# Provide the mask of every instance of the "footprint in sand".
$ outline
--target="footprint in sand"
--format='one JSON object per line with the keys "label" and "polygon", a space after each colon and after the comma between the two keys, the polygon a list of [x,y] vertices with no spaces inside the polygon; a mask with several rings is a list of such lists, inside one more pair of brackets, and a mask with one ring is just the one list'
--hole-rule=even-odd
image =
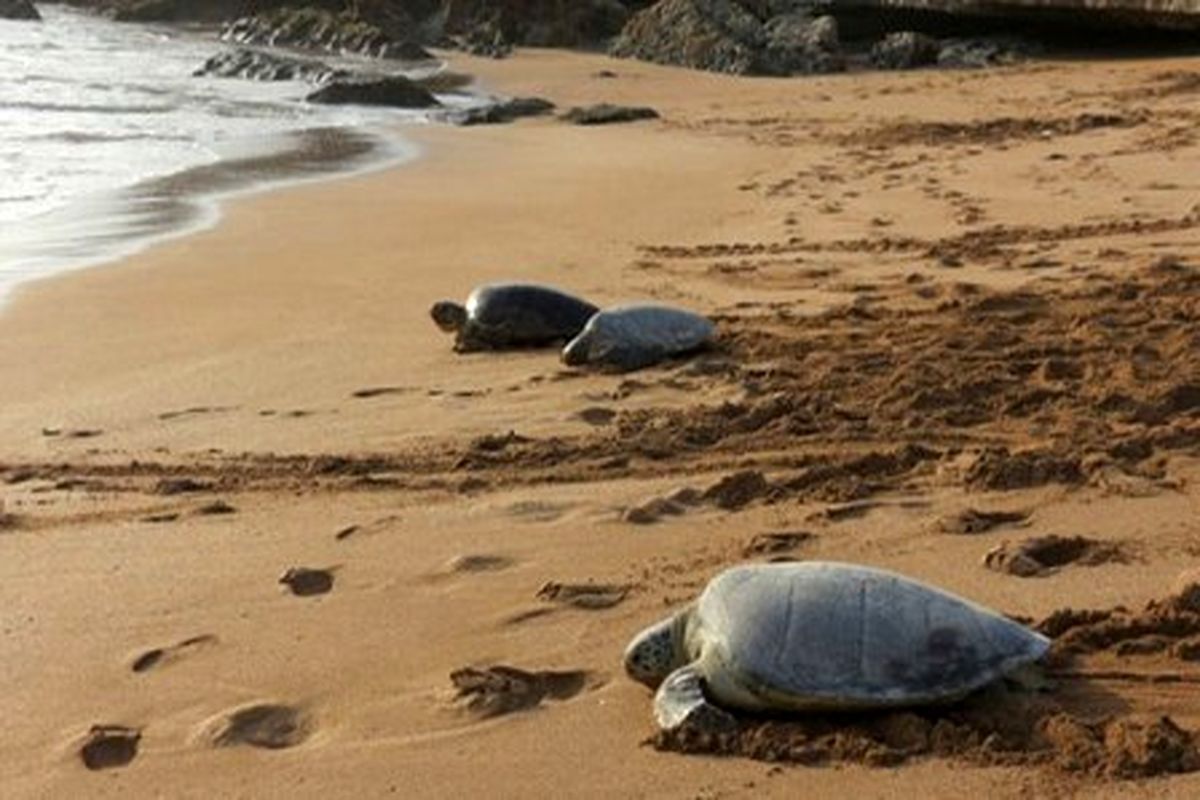
{"label": "footprint in sand", "polygon": [[584,422],[594,426],[604,426],[610,424],[618,414],[614,409],[598,406],[590,406],[576,413],[574,417]]}
{"label": "footprint in sand", "polygon": [[983,511],[969,508],[942,520],[937,524],[942,532],[957,535],[969,535],[985,533],[1004,526],[1024,527],[1031,514],[1026,511]]}
{"label": "footprint in sand", "polygon": [[1051,574],[1061,567],[1071,564],[1094,566],[1107,563],[1128,563],[1128,556],[1121,544],[1112,542],[1101,542],[1081,536],[1069,537],[1051,535],[1024,540],[1017,543],[1005,542],[989,551],[982,560],[987,568],[1021,577],[1045,576]]}
{"label": "footprint in sand", "polygon": [[286,587],[296,596],[305,597],[322,595],[331,591],[334,584],[334,575],[332,569],[294,567],[288,569],[280,578],[278,582]]}
{"label": "footprint in sand", "polygon": [[237,508],[222,500],[217,500],[212,502],[202,505],[195,510],[195,514],[201,516],[230,515],[237,512]]}
{"label": "footprint in sand", "polygon": [[119,725],[93,725],[79,752],[85,768],[94,771],[124,766],[132,762],[136,756],[141,736],[140,730]]}
{"label": "footprint in sand", "polygon": [[407,393],[415,390],[411,388],[396,386],[386,386],[382,387],[373,387],[361,389],[354,391],[351,396],[357,399],[369,399],[382,396]]}
{"label": "footprint in sand", "polygon": [[457,691],[456,699],[471,713],[483,719],[499,716],[536,707],[545,699],[565,700],[575,696],[587,687],[589,673],[579,670],[530,672],[514,667],[499,665],[482,669],[470,667],[457,670],[449,676]]}
{"label": "footprint in sand", "polygon": [[760,557],[769,557],[769,560],[780,560],[783,556],[816,539],[816,534],[804,531],[781,531],[761,533],[756,535],[746,543],[742,549],[742,555],[747,558]]}
{"label": "footprint in sand", "polygon": [[237,409],[233,406],[197,406],[180,410],[164,412],[158,415],[158,419],[166,421],[184,417],[228,412]]}
{"label": "footprint in sand", "polygon": [[556,521],[564,516],[571,508],[571,504],[566,504],[532,500],[512,502],[505,510],[508,515],[534,522],[548,523]]}
{"label": "footprint in sand", "polygon": [[698,505],[702,499],[702,494],[699,490],[689,487],[684,487],[667,495],[650,499],[638,505],[625,509],[620,516],[623,521],[634,524],[645,525],[654,523],[665,517],[683,515],[689,507]]}
{"label": "footprint in sand", "polygon": [[586,583],[580,584],[546,582],[537,593],[537,598],[551,603],[589,610],[599,610],[614,607],[626,598],[630,590],[628,585]]}
{"label": "footprint in sand", "polygon": [[156,484],[154,490],[155,494],[167,496],[189,493],[196,493],[212,491],[214,487],[210,483],[190,478],[162,478]]}
{"label": "footprint in sand", "polygon": [[301,744],[311,735],[313,727],[311,718],[301,709],[289,705],[274,703],[259,703],[241,707],[225,713],[207,724],[203,729],[202,738],[215,747],[248,746],[269,749],[285,749]]}
{"label": "footprint in sand", "polygon": [[208,633],[183,640],[173,645],[165,647],[152,649],[144,652],[134,659],[130,667],[133,672],[140,673],[165,666],[202,648],[216,644],[219,638]]}
{"label": "footprint in sand", "polygon": [[452,574],[490,572],[499,571],[513,566],[515,561],[509,557],[493,554],[468,554],[456,556],[449,561],[442,570],[440,574]]}

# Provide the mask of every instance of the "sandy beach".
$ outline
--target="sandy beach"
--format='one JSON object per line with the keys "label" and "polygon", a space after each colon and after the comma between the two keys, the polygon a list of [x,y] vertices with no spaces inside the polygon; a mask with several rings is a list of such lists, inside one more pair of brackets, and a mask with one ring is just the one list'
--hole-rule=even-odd
{"label": "sandy beach", "polygon": [[[454,55],[451,63],[500,93],[548,97],[561,108],[606,101],[655,107],[662,120],[584,129],[547,118],[501,126],[409,128],[423,156],[397,169],[233,199],[218,226],[111,264],[24,286],[0,314],[0,669],[10,690],[1,698],[0,781],[5,797],[962,797],[1197,797],[1200,788],[1193,731],[1200,731],[1200,613],[1171,598],[1179,573],[1200,564],[1200,114],[1196,59],[1049,60],[990,70],[855,74],[803,79],[737,78],[533,48],[500,62]],[[724,566],[776,557],[850,561],[896,569],[1027,621],[1054,636],[1058,689],[1038,698],[990,694],[959,710],[878,721],[833,721],[819,730],[757,720],[728,742],[655,742],[650,692],[622,675],[620,655],[633,633],[685,604]],[[646,298],[688,306],[718,321],[720,345],[698,357],[623,376],[566,369],[554,351],[459,355],[427,316],[430,303],[502,278],[551,282],[603,304]],[[136,757],[120,768],[88,770],[79,752],[93,726],[122,726],[138,738]],[[295,597],[278,579],[295,567],[331,570],[331,592]],[[1063,540],[1019,555],[1020,544],[1051,535]]]}

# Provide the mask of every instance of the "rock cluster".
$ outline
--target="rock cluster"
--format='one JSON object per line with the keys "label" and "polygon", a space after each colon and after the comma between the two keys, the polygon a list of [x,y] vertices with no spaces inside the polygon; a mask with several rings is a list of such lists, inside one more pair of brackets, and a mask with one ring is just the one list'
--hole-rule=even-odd
{"label": "rock cluster", "polygon": [[224,40],[244,45],[285,46],[338,53],[407,60],[427,60],[433,57],[412,40],[395,40],[374,25],[350,14],[336,14],[320,8],[284,8],[258,15],[238,18],[226,24],[220,37]]}
{"label": "rock cluster", "polygon": [[301,80],[319,84],[335,79],[346,78],[350,74],[343,70],[333,68],[319,61],[301,59],[250,48],[239,48],[220,53],[208,59],[205,64],[194,72],[195,76],[247,79],[265,81]]}
{"label": "rock cluster", "polygon": [[[403,60],[424,60],[434,58],[422,45],[454,47],[482,56],[504,58],[517,46],[605,46],[616,56],[739,75],[776,75],[821,74],[868,66],[885,69],[905,69],[929,66],[968,68],[1007,63],[1028,55],[1028,47],[1020,42],[991,38],[940,40],[916,31],[891,32],[878,39],[887,21],[879,22],[868,33],[853,12],[813,0],[574,0],[359,0],[352,5],[336,0],[133,0],[65,0],[103,10],[118,19],[170,21],[235,19],[225,23],[222,39],[246,47],[284,47]],[[320,68],[266,63],[242,50],[206,67],[203,74],[226,74],[264,79],[282,79],[291,74],[307,79]],[[26,0],[0,0],[0,16],[9,8],[32,8]]]}
{"label": "rock cluster", "polygon": [[[846,66],[840,54],[836,20],[828,16],[813,17],[800,10],[790,9],[764,20],[743,5],[732,0],[661,0],[654,5],[634,15],[610,48],[611,55],[727,73],[749,75],[780,75],[839,71]],[[769,14],[786,9],[793,4],[760,2],[754,5]]]}

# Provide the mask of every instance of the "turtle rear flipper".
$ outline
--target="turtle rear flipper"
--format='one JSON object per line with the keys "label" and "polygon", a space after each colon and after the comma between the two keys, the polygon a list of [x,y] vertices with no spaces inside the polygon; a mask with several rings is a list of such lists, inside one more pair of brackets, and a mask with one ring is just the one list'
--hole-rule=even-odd
{"label": "turtle rear flipper", "polygon": [[703,679],[696,664],[690,664],[674,671],[666,678],[656,693],[654,706],[656,720],[660,728],[667,732],[686,728],[697,732],[710,733],[728,732],[737,728],[737,722],[732,715],[709,702],[703,691]]}

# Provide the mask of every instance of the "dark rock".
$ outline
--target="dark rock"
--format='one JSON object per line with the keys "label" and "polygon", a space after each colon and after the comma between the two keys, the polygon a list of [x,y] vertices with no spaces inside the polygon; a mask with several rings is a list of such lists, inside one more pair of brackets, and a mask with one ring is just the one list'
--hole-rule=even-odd
{"label": "dark rock", "polygon": [[944,41],[937,57],[937,66],[949,68],[981,68],[1018,62],[1032,54],[1032,47],[1026,42],[1011,38],[979,38],[975,39],[957,39]]}
{"label": "dark rock", "polygon": [[551,101],[535,97],[524,97],[500,102],[480,108],[469,109],[452,116],[452,120],[455,124],[467,126],[485,124],[499,124],[508,123],[522,117],[539,116],[552,112],[555,106]]}
{"label": "dark rock", "polygon": [[634,15],[609,50],[612,55],[734,74],[782,75],[837,72],[845,69],[845,61],[840,49],[837,21],[831,16],[812,17],[808,12],[814,5],[790,0],[754,0],[661,0],[657,4]]}
{"label": "dark rock", "polygon": [[352,80],[335,80],[308,95],[305,99],[310,102],[329,104],[352,104],[390,106],[401,108],[428,108],[440,105],[434,95],[411,80],[402,76],[388,76],[379,78]]}
{"label": "dark rock", "polygon": [[896,70],[917,68],[937,63],[942,48],[937,40],[925,34],[911,31],[892,32],[872,47],[869,54],[870,62],[878,68]]}
{"label": "dark rock", "polygon": [[428,60],[434,57],[412,41],[393,38],[374,25],[348,13],[336,14],[317,7],[278,9],[254,16],[242,17],[226,24],[220,37],[224,40],[247,45],[285,46],[339,53],[350,53],[368,56],[406,60]]}
{"label": "dark rock", "polygon": [[561,118],[566,121],[579,125],[593,125],[619,123],[659,118],[658,112],[648,107],[635,107],[606,104],[599,104],[585,107],[576,107],[563,114]]}
{"label": "dark rock", "polygon": [[773,71],[763,53],[767,38],[760,20],[741,6],[731,0],[662,0],[657,4],[634,15],[610,47],[610,55],[660,63],[734,74],[768,74]]}
{"label": "dark rock", "polygon": [[318,84],[348,77],[349,73],[344,70],[334,69],[321,62],[288,57],[248,48],[240,48],[215,55],[192,74],[196,76],[231,78],[241,78],[264,81],[300,80]]}
{"label": "dark rock", "polygon": [[40,20],[41,16],[33,5],[29,0],[0,0],[0,19],[21,20]]}
{"label": "dark rock", "polygon": [[502,27],[494,20],[489,19],[480,23],[468,30],[459,42],[459,47],[472,55],[501,59],[511,55],[513,49],[513,45]]}
{"label": "dark rock", "polygon": [[766,48],[764,56],[772,73],[785,74],[818,74],[845,71],[845,58],[841,55],[837,20],[831,16],[811,17],[803,13],[791,13],[778,16],[768,21],[764,29],[766,37]]}

